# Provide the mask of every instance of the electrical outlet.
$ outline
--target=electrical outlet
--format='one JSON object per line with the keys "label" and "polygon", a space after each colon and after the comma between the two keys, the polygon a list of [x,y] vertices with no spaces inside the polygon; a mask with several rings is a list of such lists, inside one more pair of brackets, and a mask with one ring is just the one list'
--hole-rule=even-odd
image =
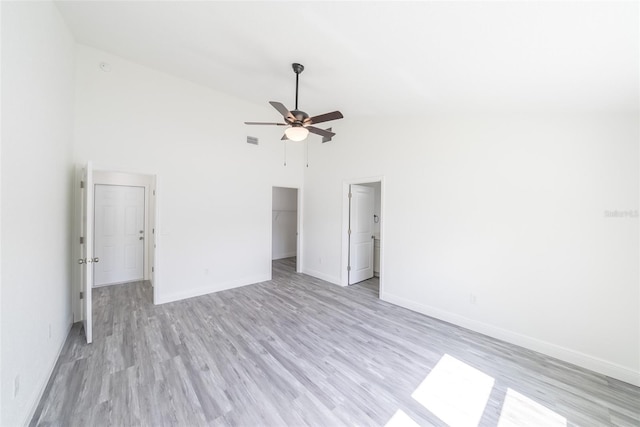
{"label": "electrical outlet", "polygon": [[16,398],[19,392],[20,386],[20,376],[18,375],[17,374],[14,380],[14,390],[13,397]]}
{"label": "electrical outlet", "polygon": [[322,264],[322,257],[319,257],[318,259],[318,263],[321,264]]}
{"label": "electrical outlet", "polygon": [[477,303],[477,298],[475,294],[470,294],[470,302],[473,306],[474,305]]}
{"label": "electrical outlet", "polygon": [[48,326],[49,339],[53,338],[52,337],[52,328],[50,322]]}

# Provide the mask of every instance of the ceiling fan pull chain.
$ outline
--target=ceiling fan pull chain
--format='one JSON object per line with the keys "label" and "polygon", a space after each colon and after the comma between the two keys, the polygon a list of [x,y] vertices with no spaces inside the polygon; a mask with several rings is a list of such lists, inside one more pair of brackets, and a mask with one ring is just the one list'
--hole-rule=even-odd
{"label": "ceiling fan pull chain", "polygon": [[285,168],[287,166],[286,159],[287,158],[286,153],[287,149],[286,151],[286,141],[287,140],[283,141],[284,147],[284,164]]}
{"label": "ceiling fan pull chain", "polygon": [[306,143],[306,166],[308,169],[309,165],[309,142],[307,138]]}

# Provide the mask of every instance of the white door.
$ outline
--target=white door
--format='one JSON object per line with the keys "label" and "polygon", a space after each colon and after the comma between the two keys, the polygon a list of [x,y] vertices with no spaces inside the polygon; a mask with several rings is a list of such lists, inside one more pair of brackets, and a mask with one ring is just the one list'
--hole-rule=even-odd
{"label": "white door", "polygon": [[373,277],[373,260],[374,248],[373,229],[374,201],[374,188],[361,185],[350,185],[349,235],[349,284],[353,284]]}
{"label": "white door", "polygon": [[145,191],[144,187],[111,185],[95,185],[95,254],[100,260],[99,264],[94,265],[94,286],[98,286],[142,280],[144,276],[144,219]]}
{"label": "white door", "polygon": [[82,176],[80,185],[81,197],[81,233],[82,237],[81,252],[81,257],[78,261],[81,269],[80,278],[80,287],[84,299],[83,312],[83,322],[86,339],[88,344],[92,342],[92,294],[93,272],[92,265],[100,260],[94,257],[92,252],[93,244],[93,172],[91,162],[88,162],[82,172]]}

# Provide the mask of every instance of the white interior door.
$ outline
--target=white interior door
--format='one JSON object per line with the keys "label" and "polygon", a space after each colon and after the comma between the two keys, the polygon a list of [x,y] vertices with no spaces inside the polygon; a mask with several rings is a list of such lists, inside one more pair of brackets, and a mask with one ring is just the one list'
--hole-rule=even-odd
{"label": "white interior door", "polygon": [[144,187],[115,185],[95,185],[95,255],[100,259],[100,263],[94,265],[94,286],[99,286],[140,280],[144,280],[144,228],[145,192]]}
{"label": "white interior door", "polygon": [[373,235],[374,195],[374,188],[361,185],[350,185],[349,237],[349,284],[353,284],[373,277],[374,272],[373,265],[374,243]]}
{"label": "white interior door", "polygon": [[88,162],[82,173],[81,190],[81,209],[82,213],[81,217],[82,227],[81,225],[83,243],[81,246],[81,257],[79,261],[81,268],[80,281],[84,299],[83,312],[83,322],[87,343],[92,343],[92,303],[93,263],[98,261],[98,258],[94,258],[92,253],[93,243],[93,171],[91,162]]}

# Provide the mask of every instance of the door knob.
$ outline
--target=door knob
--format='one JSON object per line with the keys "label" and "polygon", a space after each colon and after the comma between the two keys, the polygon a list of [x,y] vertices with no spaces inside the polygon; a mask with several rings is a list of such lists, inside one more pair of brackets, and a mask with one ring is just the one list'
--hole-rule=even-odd
{"label": "door knob", "polygon": [[95,263],[98,263],[99,262],[99,258],[97,257],[96,257],[91,260]]}
{"label": "door knob", "polygon": [[83,264],[85,263],[85,259],[78,259],[78,264]]}
{"label": "door knob", "polygon": [[144,238],[145,237],[141,236],[140,235],[139,240],[144,240]]}

